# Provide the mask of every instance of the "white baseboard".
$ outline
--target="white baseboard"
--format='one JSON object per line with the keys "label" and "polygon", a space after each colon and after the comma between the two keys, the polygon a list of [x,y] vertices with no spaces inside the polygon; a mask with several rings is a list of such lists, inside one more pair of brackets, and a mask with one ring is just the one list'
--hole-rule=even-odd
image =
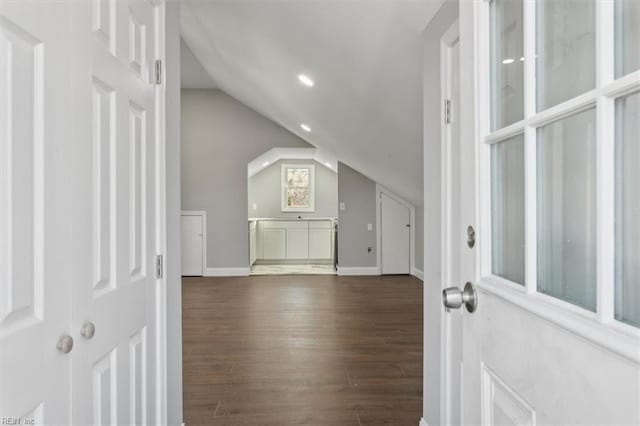
{"label": "white baseboard", "polygon": [[244,276],[249,276],[250,268],[246,267],[224,268],[213,268],[207,267],[204,276],[207,277],[221,277]]}
{"label": "white baseboard", "polygon": [[419,269],[414,267],[413,270],[412,275],[418,278],[423,281],[424,281],[424,276],[423,271]]}
{"label": "white baseboard", "polygon": [[376,267],[342,267],[338,266],[337,271],[337,275],[342,276],[369,276],[380,275],[380,270]]}
{"label": "white baseboard", "polygon": [[419,426],[429,426],[425,419],[423,418],[422,417],[419,423]]}

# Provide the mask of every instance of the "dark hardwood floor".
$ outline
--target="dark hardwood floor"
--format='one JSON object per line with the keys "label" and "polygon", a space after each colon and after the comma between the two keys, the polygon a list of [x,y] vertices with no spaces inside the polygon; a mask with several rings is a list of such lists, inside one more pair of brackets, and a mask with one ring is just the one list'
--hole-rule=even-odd
{"label": "dark hardwood floor", "polygon": [[183,278],[183,335],[184,415],[187,426],[199,424],[214,425],[388,425],[417,426],[421,416],[422,396],[422,283],[415,278],[403,276],[368,277],[304,276],[255,276],[238,278]]}

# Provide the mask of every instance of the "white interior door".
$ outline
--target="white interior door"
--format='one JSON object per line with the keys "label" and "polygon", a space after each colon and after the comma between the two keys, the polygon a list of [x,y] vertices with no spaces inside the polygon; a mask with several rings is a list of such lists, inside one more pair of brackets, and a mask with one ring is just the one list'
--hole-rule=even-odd
{"label": "white interior door", "polygon": [[73,152],[69,129],[73,127],[72,114],[62,106],[69,97],[69,65],[78,46],[68,30],[70,14],[69,4],[57,2],[17,2],[1,1],[0,6],[0,415],[3,421],[24,424],[70,424],[70,389],[71,353],[63,353],[56,349],[57,340],[66,335],[69,340],[74,331],[70,329],[71,307],[70,253],[75,249],[70,239],[74,194],[68,183],[72,177],[69,159]]}
{"label": "white interior door", "polygon": [[199,215],[191,215],[183,214],[181,217],[181,238],[182,276],[203,276],[203,238],[204,234],[203,227],[203,216]]}
{"label": "white interior door", "polygon": [[[72,326],[77,334],[84,328],[86,332],[78,341],[73,353],[72,418],[74,424],[158,424],[156,400],[157,382],[156,310],[158,282],[155,257],[159,249],[157,234],[159,138],[157,132],[156,92],[160,86],[153,83],[154,66],[160,47],[159,7],[146,0],[106,1],[73,2],[79,23],[75,36],[83,41],[77,65],[82,72],[76,88],[78,102],[74,125],[83,143],[72,156],[76,165],[75,178],[76,242],[81,253],[88,253],[88,261],[74,265],[77,276],[73,290],[73,311]],[[95,334],[91,336],[91,326],[95,327]]]}
{"label": "white interior door", "polygon": [[637,47],[629,47],[638,38],[640,7],[637,1],[495,1],[460,3],[460,41],[461,99],[469,100],[461,103],[460,214],[458,229],[475,228],[477,240],[472,248],[466,246],[466,233],[462,234],[459,284],[472,281],[478,293],[476,312],[462,311],[462,411],[460,424],[505,425],[623,425],[640,424],[640,358],[639,259],[638,230],[637,165],[640,140],[640,65]]}
{"label": "white interior door", "polygon": [[411,222],[410,209],[404,204],[382,192],[380,197],[381,243],[381,265],[383,274],[410,274],[410,257],[411,233],[410,226]]}

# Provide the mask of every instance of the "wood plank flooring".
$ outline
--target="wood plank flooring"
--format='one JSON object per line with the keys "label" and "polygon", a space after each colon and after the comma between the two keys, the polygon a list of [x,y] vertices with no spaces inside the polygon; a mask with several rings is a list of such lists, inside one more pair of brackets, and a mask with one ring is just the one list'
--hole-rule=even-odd
{"label": "wood plank flooring", "polygon": [[183,278],[183,352],[184,416],[187,425],[354,425],[386,425],[417,426],[421,416],[422,400],[422,283],[415,278],[403,276],[368,277],[304,276],[254,276],[237,278]]}

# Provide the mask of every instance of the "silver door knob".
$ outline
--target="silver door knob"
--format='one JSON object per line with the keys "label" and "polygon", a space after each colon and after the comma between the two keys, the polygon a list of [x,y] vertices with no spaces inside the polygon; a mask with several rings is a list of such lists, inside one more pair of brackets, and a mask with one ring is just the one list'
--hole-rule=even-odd
{"label": "silver door knob", "polygon": [[58,350],[65,354],[70,352],[72,350],[73,346],[73,339],[72,337],[68,335],[64,335],[59,339],[56,346]]}
{"label": "silver door knob", "polygon": [[81,333],[80,331],[81,336],[87,339],[91,339],[95,334],[95,324],[90,321],[85,321],[82,326],[81,329]]}
{"label": "silver door knob", "polygon": [[464,304],[468,312],[473,313],[477,307],[477,295],[476,291],[471,283],[467,282],[464,287],[464,290],[461,290],[457,287],[451,287],[447,288],[442,291],[442,301],[445,308],[452,309],[459,309]]}

